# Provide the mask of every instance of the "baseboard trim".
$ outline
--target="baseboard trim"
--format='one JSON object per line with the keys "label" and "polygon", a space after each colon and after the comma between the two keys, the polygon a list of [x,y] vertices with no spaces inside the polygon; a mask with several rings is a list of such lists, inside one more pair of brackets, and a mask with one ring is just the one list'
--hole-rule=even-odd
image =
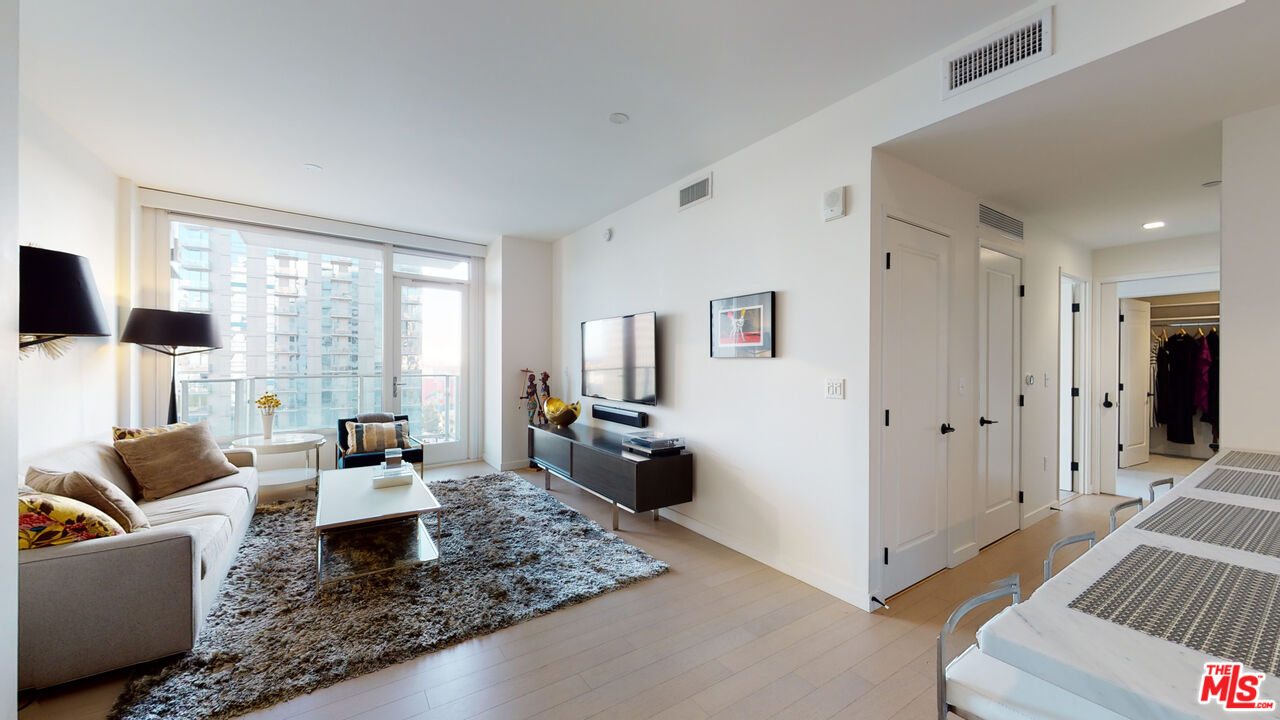
{"label": "baseboard trim", "polygon": [[1050,503],[1036,509],[1024,516],[1021,528],[1024,530],[1049,516],[1052,512],[1053,503]]}
{"label": "baseboard trim", "polygon": [[851,583],[814,569],[802,566],[789,560],[772,556],[752,547],[732,536],[672,508],[660,509],[660,516],[770,567],[825,592],[866,612],[871,612],[876,605],[870,601],[870,595],[866,587],[856,587]]}

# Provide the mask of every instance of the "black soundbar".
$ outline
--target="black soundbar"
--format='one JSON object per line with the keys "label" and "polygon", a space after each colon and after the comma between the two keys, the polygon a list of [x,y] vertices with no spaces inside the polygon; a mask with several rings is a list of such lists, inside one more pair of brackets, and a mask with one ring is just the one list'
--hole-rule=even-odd
{"label": "black soundbar", "polygon": [[600,405],[592,405],[592,417],[634,427],[648,427],[648,413],[624,408]]}

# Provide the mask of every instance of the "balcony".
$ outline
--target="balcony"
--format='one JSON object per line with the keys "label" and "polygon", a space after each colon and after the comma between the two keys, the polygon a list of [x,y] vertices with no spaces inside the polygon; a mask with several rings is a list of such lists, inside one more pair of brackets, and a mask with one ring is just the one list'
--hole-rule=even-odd
{"label": "balcony", "polygon": [[[310,375],[282,374],[241,378],[180,379],[179,416],[184,421],[208,420],[216,437],[223,439],[259,434],[262,428],[260,414],[253,402],[267,391],[278,394],[285,406],[275,417],[275,430],[282,432],[332,432],[339,418],[351,417],[359,413],[383,410],[383,376],[375,374],[360,375],[353,372]],[[396,389],[402,414],[410,416],[410,433],[428,444],[456,441],[458,437],[460,379],[458,375],[405,373]],[[329,402],[322,400],[328,393]]]}

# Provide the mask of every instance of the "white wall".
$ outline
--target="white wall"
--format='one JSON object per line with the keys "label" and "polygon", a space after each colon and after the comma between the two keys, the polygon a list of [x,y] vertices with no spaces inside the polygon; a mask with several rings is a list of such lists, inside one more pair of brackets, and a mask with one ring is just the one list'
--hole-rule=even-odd
{"label": "white wall", "polygon": [[1197,273],[1217,272],[1220,261],[1220,239],[1218,234],[1208,234],[1133,244],[1094,250],[1092,254],[1092,269],[1095,279],[1101,282]]}
{"label": "white wall", "polygon": [[1280,226],[1280,204],[1276,200],[1276,190],[1280,185],[1280,105],[1224,120],[1223,133],[1221,341],[1220,441],[1223,446],[1280,451],[1280,427],[1277,423],[1275,409],[1280,403],[1280,375],[1275,372],[1276,359],[1280,356],[1280,333],[1276,333],[1276,315],[1280,302],[1280,244],[1277,240],[1277,230]]}
{"label": "white wall", "polygon": [[505,236],[492,244],[486,257],[485,298],[485,430],[484,457],[487,463],[500,469],[516,469],[528,465],[527,433],[528,417],[524,402],[519,400],[525,384],[520,369],[545,370],[551,374],[552,396],[566,397],[565,379],[553,367],[551,345],[552,269],[552,247],[550,243]]}
{"label": "white wall", "polygon": [[20,361],[17,374],[19,387],[18,410],[22,421],[18,452],[20,460],[85,439],[107,437],[118,417],[116,332],[118,299],[116,289],[117,175],[46,116],[29,101],[21,102],[19,169],[19,242],[88,257],[114,337],[77,339],[67,354],[54,360],[37,354]]}
{"label": "white wall", "polygon": [[[0,0],[0,335],[10,342],[17,336],[18,236],[18,151],[19,139],[18,48],[18,0]],[[17,716],[17,546],[15,542],[0,543],[0,720],[14,720]],[[0,353],[0,377],[7,379],[0,383],[0,473],[16,477],[18,471],[18,409],[17,384],[11,381],[17,374],[17,356],[12,344],[8,351]],[[17,534],[17,518],[14,512],[0,514],[0,537],[16,538]]]}
{"label": "white wall", "polygon": [[[1055,4],[1057,51],[1054,56],[945,101],[939,99],[939,68],[944,50],[712,165],[715,197],[709,202],[677,213],[676,182],[556,243],[555,365],[579,375],[577,323],[584,319],[654,309],[660,317],[663,396],[652,414],[656,428],[686,435],[696,458],[695,502],[674,509],[671,518],[868,610],[874,587],[872,510],[879,469],[869,451],[872,436],[871,365],[877,342],[872,330],[872,267],[871,149],[878,144],[1236,4],[1236,0],[1108,3],[1062,0]],[[777,290],[777,359],[714,361],[707,359],[707,302],[715,297]],[[849,185],[852,204],[848,218],[824,224],[818,219],[822,192]],[[822,400],[823,379],[847,377],[846,402]],[[600,237],[606,227],[614,227],[617,239],[607,245]],[[1056,299],[1056,278],[1045,292]],[[977,35],[1005,27],[1006,20]]]}

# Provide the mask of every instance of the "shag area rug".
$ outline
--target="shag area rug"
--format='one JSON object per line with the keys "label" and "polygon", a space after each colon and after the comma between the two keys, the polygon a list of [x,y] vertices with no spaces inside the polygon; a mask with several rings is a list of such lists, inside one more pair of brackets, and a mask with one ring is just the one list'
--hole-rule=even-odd
{"label": "shag area rug", "polygon": [[[111,714],[112,720],[209,720],[234,717],[568,606],[665,572],[668,566],[629,544],[516,475],[504,473],[429,484],[446,510],[440,543],[443,561],[436,575],[433,562],[332,584],[316,597],[314,500],[296,500],[260,508],[193,650],[179,658],[145,665],[126,687]],[[425,518],[424,524],[435,536],[435,519]]]}

